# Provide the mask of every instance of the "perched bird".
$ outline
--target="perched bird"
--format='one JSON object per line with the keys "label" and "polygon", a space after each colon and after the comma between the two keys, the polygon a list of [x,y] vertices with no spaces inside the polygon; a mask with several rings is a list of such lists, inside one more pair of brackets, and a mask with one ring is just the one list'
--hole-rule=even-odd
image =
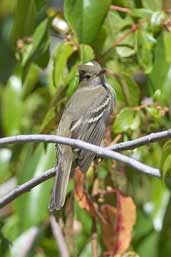
{"label": "perched bird", "polygon": [[[73,138],[85,141],[99,146],[104,136],[105,130],[109,117],[114,109],[115,99],[113,90],[110,85],[106,83],[104,73],[101,67],[97,62],[93,61],[79,66],[78,70],[79,72],[79,84],[78,88],[70,99],[64,111],[57,130],[57,135],[60,136]],[[71,170],[73,166],[78,166],[82,172],[86,172],[91,164],[96,154],[86,150],[80,149],[75,152],[70,145],[57,145],[58,152],[58,168],[49,206],[49,210],[52,212],[59,209],[64,205],[68,182]]]}

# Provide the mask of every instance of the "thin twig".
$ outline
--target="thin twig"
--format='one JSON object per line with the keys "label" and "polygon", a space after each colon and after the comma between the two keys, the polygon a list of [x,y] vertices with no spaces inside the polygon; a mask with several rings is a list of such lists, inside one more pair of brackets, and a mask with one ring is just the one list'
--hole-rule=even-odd
{"label": "thin twig", "polygon": [[0,139],[0,144],[4,144],[18,142],[31,142],[35,141],[40,142],[51,142],[55,143],[60,144],[70,145],[74,147],[86,150],[93,152],[97,155],[102,157],[106,157],[127,164],[133,168],[137,170],[150,175],[159,177],[160,173],[158,169],[153,168],[138,161],[125,155],[121,154],[120,153],[111,151],[111,150],[104,147],[94,145],[80,140],[52,135],[20,135],[18,136],[14,136]]}
{"label": "thin twig", "polygon": [[55,217],[52,214],[50,217],[50,222],[52,230],[53,235],[57,244],[58,248],[60,252],[60,256],[63,257],[69,257],[68,249],[67,248],[64,237],[59,225],[56,221]]}
{"label": "thin twig", "polygon": [[164,131],[152,133],[143,137],[125,142],[119,143],[115,145],[112,145],[108,147],[107,148],[111,150],[117,151],[121,151],[134,149],[141,146],[152,143],[165,139],[167,139],[171,138],[171,129],[169,129]]}
{"label": "thin twig", "polygon": [[110,8],[111,10],[116,11],[122,12],[125,13],[130,13],[130,10],[127,8],[122,7],[114,5],[111,5]]}
{"label": "thin twig", "polygon": [[4,207],[6,205],[17,198],[19,196],[26,192],[30,191],[33,187],[35,187],[41,183],[45,181],[54,176],[55,176],[57,169],[58,168],[52,168],[41,175],[32,179],[10,191],[10,192],[0,199],[0,208]]}
{"label": "thin twig", "polygon": [[91,241],[92,255],[94,257],[98,257],[97,248],[97,234],[96,221],[97,220],[93,219],[92,230]]}
{"label": "thin twig", "polygon": [[105,55],[106,55],[113,49],[118,45],[126,38],[132,33],[136,31],[139,25],[140,24],[132,24],[131,28],[128,30],[122,35],[118,38],[114,42],[110,48],[105,51],[102,55],[103,58]]}

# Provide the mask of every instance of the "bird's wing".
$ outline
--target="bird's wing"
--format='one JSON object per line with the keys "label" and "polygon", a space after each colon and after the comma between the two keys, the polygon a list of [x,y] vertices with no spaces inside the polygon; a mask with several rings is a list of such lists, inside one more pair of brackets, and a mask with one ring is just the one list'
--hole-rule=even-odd
{"label": "bird's wing", "polygon": [[[106,121],[105,114],[106,116],[106,111],[110,105],[110,95],[106,94],[100,99],[102,100],[97,99],[94,105],[86,112],[85,113],[76,123],[74,123],[71,129],[72,133],[72,137],[97,145],[100,145],[103,138],[106,126]],[[89,151],[83,150],[79,150],[78,155],[77,163],[81,170],[86,172],[95,156],[95,154]]]}
{"label": "bird's wing", "polygon": [[[96,145],[100,145],[104,135],[105,129],[105,125],[102,119],[101,119],[96,123],[92,124],[87,128],[87,132],[83,136],[79,137],[79,139]],[[77,163],[80,168],[83,172],[87,171],[96,154],[92,153],[94,152],[84,150],[80,150],[78,156]]]}

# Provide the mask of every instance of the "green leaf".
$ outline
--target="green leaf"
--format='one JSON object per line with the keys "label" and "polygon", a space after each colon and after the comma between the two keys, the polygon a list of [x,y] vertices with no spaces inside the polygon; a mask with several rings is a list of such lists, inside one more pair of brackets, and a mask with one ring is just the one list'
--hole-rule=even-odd
{"label": "green leaf", "polygon": [[142,0],[142,4],[144,8],[154,10],[154,11],[158,11],[162,9],[162,1],[160,0],[155,0],[151,1],[147,0]]}
{"label": "green leaf", "polygon": [[9,241],[14,241],[17,237],[19,233],[18,222],[18,216],[16,215],[11,215],[11,216],[7,218],[5,223],[2,229],[2,231],[5,237],[8,238]]}
{"label": "green leaf", "polygon": [[170,197],[168,202],[166,210],[164,216],[162,229],[159,235],[158,246],[158,257],[170,256],[171,250],[171,243],[170,245],[171,239],[171,229],[170,231],[171,223],[171,218],[170,220],[171,214],[171,197]]}
{"label": "green leaf", "polygon": [[163,24],[164,18],[165,20],[165,16],[164,12],[154,12],[152,16],[151,15],[150,28],[153,33],[159,33],[157,32],[161,31]]}
{"label": "green leaf", "polygon": [[36,10],[35,1],[33,0],[28,1],[26,0],[17,0],[16,3],[15,15],[13,28],[12,33],[12,35],[14,42],[18,39],[30,35],[33,31],[35,23],[36,14]]}
{"label": "green leaf", "polygon": [[[158,239],[159,233],[156,231],[154,230],[150,232],[143,237],[141,243],[137,248],[136,251],[139,255],[137,256],[145,257],[149,255],[151,257],[156,257],[158,253],[157,245],[158,243]],[[148,220],[148,217],[147,218]]]}
{"label": "green leaf", "polygon": [[[50,197],[50,193],[52,189],[52,180],[49,180],[41,184],[36,187],[30,192],[28,200],[27,219],[28,225],[37,225],[45,219],[48,215],[48,206]],[[53,167],[56,162],[56,150],[54,144],[48,144],[46,152],[44,150],[42,153],[36,167],[35,168],[34,177],[39,176],[45,171]]]}
{"label": "green leaf", "polygon": [[154,90],[155,92],[158,88],[161,92],[161,97],[159,97],[158,102],[164,104],[168,104],[170,107],[171,92],[170,88],[171,74],[171,64],[170,64],[165,60],[167,59],[166,54],[164,42],[163,37],[163,31],[158,38],[156,47],[155,48],[155,54],[154,58],[155,60],[152,72],[149,75],[150,80],[149,80],[151,88],[150,87],[153,96]]}
{"label": "green leaf", "polygon": [[79,256],[80,257],[92,257],[92,250],[90,242],[88,244],[87,243]]}
{"label": "green leaf", "polygon": [[66,0],[64,3],[64,13],[67,20],[71,26],[72,28],[76,33],[80,43],[91,44],[92,44],[96,37],[103,22],[109,8],[111,1],[112,0],[100,0],[102,1],[96,0]]}
{"label": "green leaf", "polygon": [[155,38],[148,32],[144,30],[138,30],[137,33],[137,55],[139,63],[144,70],[145,73],[150,73],[153,67],[153,51],[152,51],[154,46],[156,42]]}
{"label": "green leaf", "polygon": [[36,64],[32,64],[30,67],[30,68],[25,78],[24,85],[23,83],[23,88],[22,92],[23,98],[29,95],[34,90],[35,86],[39,79],[40,73],[40,69]]}
{"label": "green leaf", "polygon": [[164,144],[163,148],[161,162],[161,173],[162,177],[169,189],[171,189],[171,140],[169,140]]}
{"label": "green leaf", "polygon": [[151,116],[157,120],[161,119],[162,113],[161,115],[161,111],[157,108],[155,107],[157,106],[150,106],[146,108],[147,112],[150,113]]}
{"label": "green leaf", "polygon": [[89,45],[81,44],[80,47],[80,53],[81,59],[81,63],[85,63],[94,59],[95,57],[94,51],[93,50]]}
{"label": "green leaf", "polygon": [[24,110],[23,106],[24,107],[21,96],[21,89],[22,91],[21,85],[21,81],[20,77],[14,75],[10,77],[8,84],[4,91],[2,101],[2,109],[3,107],[2,116],[2,123],[4,131],[6,135],[15,135],[19,133],[21,125],[23,112]]}
{"label": "green leaf", "polygon": [[113,130],[116,134],[117,133],[125,132],[131,129],[132,130],[133,130],[137,129],[140,123],[140,119],[139,114],[130,108],[123,108],[116,117],[116,119],[113,126]]}
{"label": "green leaf", "polygon": [[[118,38],[124,34],[125,29],[132,25],[132,20],[129,15],[124,18],[122,18],[119,14],[119,13],[113,11],[109,11],[100,30],[97,35],[97,37],[93,45],[93,46],[98,54],[98,55],[102,55],[107,51],[110,49],[113,44]],[[131,41],[126,39],[124,41],[125,44],[129,46],[130,46],[131,43],[133,46],[133,39],[132,41],[133,36],[132,35],[127,37],[130,39],[131,39]]]}
{"label": "green leaf", "polygon": [[[21,231],[22,231],[32,226],[37,225],[43,221],[48,215],[48,205],[50,196],[50,192],[52,187],[52,180],[48,180],[34,188],[32,191],[18,198],[15,204],[16,208],[16,212],[19,217],[20,227]],[[53,167],[56,162],[56,154],[54,144],[48,144],[46,151],[46,153],[44,149],[43,144],[40,144],[33,153],[32,150],[26,151],[26,155],[25,160],[21,168],[22,169],[20,172],[25,171],[20,177],[20,184],[28,180],[33,177],[39,176],[45,171]],[[22,219],[23,215],[26,218]]]}
{"label": "green leaf", "polygon": [[119,79],[122,88],[126,103],[130,106],[135,106],[139,104],[140,98],[140,91],[139,87],[133,78],[126,74],[122,74],[120,80]]}
{"label": "green leaf", "polygon": [[4,181],[6,177],[7,178],[9,176],[10,172],[9,170],[10,162],[12,154],[11,150],[7,148],[1,148],[0,151],[0,165],[1,169],[0,176],[0,182]]}
{"label": "green leaf", "polygon": [[67,43],[62,43],[64,44],[61,44],[57,47],[54,59],[53,66],[52,76],[53,78],[53,84],[55,87],[59,87],[62,83],[62,85],[65,84],[66,74],[66,67],[68,59],[74,51],[74,49],[72,45]]}
{"label": "green leaf", "polygon": [[153,13],[151,10],[143,8],[133,8],[135,9],[130,9],[129,13],[132,17],[142,19],[146,17],[150,17]]}
{"label": "green leaf", "polygon": [[21,63],[23,67],[27,65],[30,61],[37,60],[48,51],[49,45],[49,35],[48,31],[49,21],[48,19],[44,19],[36,29],[33,35],[32,39],[32,43],[27,46],[24,52],[22,60],[22,63]]}
{"label": "green leaf", "polygon": [[[28,256],[29,253],[32,248],[32,246],[38,235],[39,230],[38,229],[37,227],[32,227],[23,233],[13,242],[10,253],[11,253],[11,257],[21,256],[21,250],[23,255],[24,256]],[[25,249],[24,247],[25,245]]]}
{"label": "green leaf", "polygon": [[129,56],[135,55],[135,49],[129,48],[131,47],[123,46],[119,46],[117,47],[116,48],[117,54],[122,58],[131,57]]}
{"label": "green leaf", "polygon": [[163,31],[163,35],[162,33],[163,36],[164,46],[166,61],[167,63],[171,64],[171,32],[167,31]]}

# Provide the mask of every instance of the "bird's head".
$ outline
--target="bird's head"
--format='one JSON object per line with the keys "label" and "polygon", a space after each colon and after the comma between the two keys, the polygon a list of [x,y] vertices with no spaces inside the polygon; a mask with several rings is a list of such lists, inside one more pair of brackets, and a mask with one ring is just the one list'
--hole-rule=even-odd
{"label": "bird's head", "polygon": [[95,61],[91,61],[93,62],[84,63],[86,64],[79,65],[78,69],[79,73],[79,82],[80,82],[82,86],[95,86],[100,84],[104,84],[104,71],[100,65],[100,64]]}

